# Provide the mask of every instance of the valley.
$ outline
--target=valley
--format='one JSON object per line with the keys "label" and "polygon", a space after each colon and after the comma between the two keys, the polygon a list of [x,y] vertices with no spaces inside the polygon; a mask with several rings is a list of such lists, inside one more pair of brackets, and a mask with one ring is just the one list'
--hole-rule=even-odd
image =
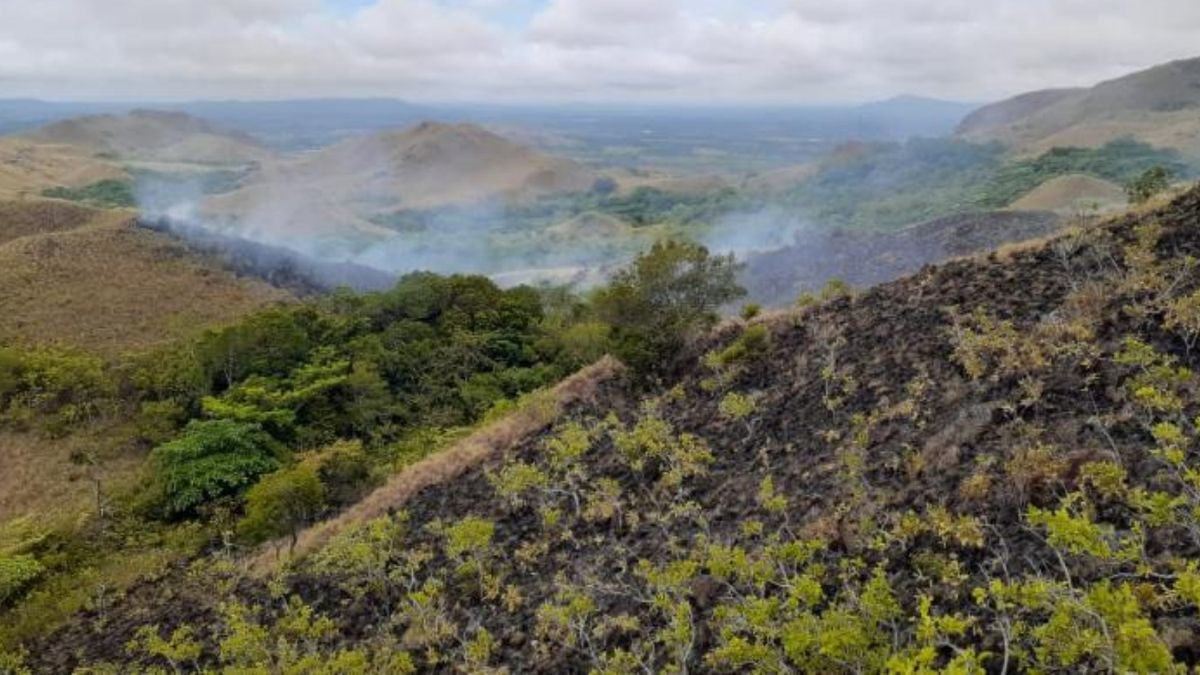
{"label": "valley", "polygon": [[873,104],[742,108],[411,104],[396,100],[206,101],[140,106],[0,101],[0,491],[0,674],[146,672],[308,673],[695,672],[1182,672],[1200,667],[1200,534],[1197,474],[1200,199],[1198,60],[1173,62],[1088,87],[1039,91],[980,106],[903,95]]}

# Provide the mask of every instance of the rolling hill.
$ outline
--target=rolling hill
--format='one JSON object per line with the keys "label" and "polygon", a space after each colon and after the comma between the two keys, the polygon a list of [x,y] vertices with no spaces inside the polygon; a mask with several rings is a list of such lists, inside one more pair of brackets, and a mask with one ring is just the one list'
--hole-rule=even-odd
{"label": "rolling hill", "polygon": [[549,156],[472,125],[427,122],[405,130],[382,132],[349,139],[319,151],[266,164],[238,190],[206,200],[200,207],[201,215],[251,237],[287,244],[321,248],[351,252],[393,237],[395,232],[375,222],[396,211],[476,206],[489,201],[527,200],[546,195],[590,189],[597,177],[591,170],[573,161]]}
{"label": "rolling hill", "polygon": [[1008,207],[1013,210],[1038,211],[1050,211],[1066,216],[1094,211],[1103,212],[1118,211],[1126,207],[1128,197],[1123,187],[1112,182],[1084,174],[1070,174],[1050,179],[1019,198]]}
{"label": "rolling hill", "polygon": [[247,134],[222,130],[205,121],[182,113],[151,110],[134,110],[125,114],[109,114],[78,117],[56,122],[26,133],[22,137],[34,143],[79,147],[102,158],[130,162],[186,163],[208,165],[243,165],[264,161],[273,154]]}
{"label": "rolling hill", "polygon": [[1200,155],[1200,58],[1171,62],[1084,89],[1058,89],[1030,93],[983,107],[965,118],[956,132],[960,137],[979,142],[999,141],[1024,154],[1039,154],[1057,146],[1096,147],[1117,139],[1131,137],[1157,147],[1177,149],[1193,157]]}
{"label": "rolling hill", "polygon": [[0,343],[60,343],[108,357],[153,347],[233,319],[265,305],[287,299],[290,295],[253,279],[235,277],[214,264],[192,256],[183,244],[163,235],[135,227],[133,213],[119,210],[99,210],[61,202],[32,200],[0,203],[0,317]]}

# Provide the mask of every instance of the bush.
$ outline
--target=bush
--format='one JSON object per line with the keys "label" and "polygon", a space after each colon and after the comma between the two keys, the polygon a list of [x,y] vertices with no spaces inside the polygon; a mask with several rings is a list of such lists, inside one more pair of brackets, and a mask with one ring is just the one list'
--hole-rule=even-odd
{"label": "bush", "polygon": [[1146,170],[1126,185],[1126,190],[1130,203],[1137,204],[1145,203],[1158,194],[1165,191],[1170,187],[1171,173],[1168,169],[1162,166],[1155,166]]}
{"label": "bush", "polygon": [[274,442],[257,426],[226,420],[192,421],[180,437],[156,448],[150,458],[156,482],[161,493],[163,512],[169,517],[180,517],[194,514],[199,507],[215,499],[239,494],[261,475],[278,468]]}
{"label": "bush", "polygon": [[53,347],[37,347],[32,349],[0,348],[0,410],[10,422],[23,423],[39,418],[46,430],[55,435],[63,433],[69,425],[80,423],[99,414],[105,401],[115,395],[115,387],[105,371],[103,363],[99,358],[78,351]]}
{"label": "bush", "polygon": [[735,280],[740,267],[731,256],[712,256],[705,247],[691,244],[669,241],[658,243],[615,275],[610,285],[597,294],[595,301],[598,314],[613,326],[616,353],[627,365],[644,374],[655,372],[671,361],[672,356],[694,335],[712,326],[718,320],[716,309],[745,295],[745,290]]}
{"label": "bush", "polygon": [[326,492],[317,472],[312,466],[303,463],[296,466],[274,472],[264,477],[246,493],[246,515],[238,526],[241,533],[253,541],[261,541],[280,536],[289,535],[294,548],[300,530],[315,519],[324,507]]}
{"label": "bush", "polygon": [[30,555],[2,555],[0,559],[0,607],[16,597],[45,572],[45,567]]}
{"label": "bush", "polygon": [[105,179],[79,188],[61,187],[55,187],[44,190],[42,194],[47,197],[85,203],[90,205],[104,207],[133,207],[138,206],[131,181],[115,179]]}

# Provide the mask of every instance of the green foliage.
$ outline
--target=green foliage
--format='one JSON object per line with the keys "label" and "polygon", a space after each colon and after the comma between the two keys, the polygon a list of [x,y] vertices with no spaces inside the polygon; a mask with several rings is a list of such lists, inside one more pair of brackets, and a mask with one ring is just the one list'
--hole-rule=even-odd
{"label": "green foliage", "polygon": [[265,476],[246,492],[246,514],[239,525],[239,532],[253,541],[260,541],[289,534],[294,545],[300,529],[314,520],[325,506],[326,498],[325,487],[314,468],[310,464],[302,463],[293,467],[281,469]]}
{"label": "green foliage", "polygon": [[903,144],[852,145],[828,160],[818,174],[785,197],[788,204],[802,208],[824,223],[849,228],[893,228],[969,210],[1003,208],[1047,180],[1059,176],[1082,173],[1124,185],[1156,166],[1180,176],[1189,170],[1176,152],[1161,150],[1133,140],[1116,140],[1098,148],[1054,148],[1035,158],[1005,161],[1003,148],[998,144],[980,145],[949,139],[914,139]]}
{"label": "green foliage", "polygon": [[115,395],[116,386],[100,359],[78,350],[43,346],[29,349],[0,346],[0,421],[22,427],[35,423],[52,435],[61,435],[75,425],[84,423],[98,416]]}
{"label": "green foliage", "polygon": [[117,179],[105,179],[79,188],[63,187],[54,187],[43,190],[42,195],[46,197],[86,203],[94,206],[110,208],[131,208],[137,206],[137,200],[133,189],[133,185],[130,181]]}
{"label": "green foliage", "polygon": [[275,444],[259,427],[227,420],[191,422],[179,438],[159,446],[150,455],[156,483],[161,492],[163,512],[170,517],[194,515],[198,508],[213,499],[240,494],[261,475],[277,468],[279,464]]}
{"label": "green foliage", "polygon": [[127,651],[134,654],[143,654],[166,661],[175,672],[180,672],[183,666],[195,667],[196,663],[202,652],[202,645],[194,639],[194,630],[189,626],[185,625],[175,629],[166,639],[162,637],[159,627],[155,625],[146,625],[138,628],[134,638],[126,646]]}
{"label": "green foliage", "polygon": [[708,354],[705,359],[705,364],[712,368],[720,368],[755,360],[764,356],[770,348],[770,333],[766,326],[758,323],[747,327],[739,337],[722,350]]}
{"label": "green foliage", "polygon": [[5,605],[16,597],[45,572],[45,568],[34,556],[25,554],[0,554],[0,606]]}
{"label": "green foliage", "polygon": [[732,420],[742,420],[746,418],[754,412],[756,405],[753,397],[736,392],[730,392],[723,397],[718,405],[718,409],[721,415],[726,418]]}
{"label": "green foliage", "polygon": [[1128,182],[1125,187],[1130,203],[1137,204],[1142,204],[1148,201],[1156,195],[1169,189],[1172,173],[1170,169],[1160,165],[1156,165],[1147,169]]}
{"label": "green foliage", "polygon": [[649,373],[661,368],[688,339],[715,323],[717,308],[742,296],[746,292],[737,284],[736,277],[739,267],[731,256],[711,256],[705,247],[669,241],[658,243],[614,276],[610,284],[596,295],[595,304],[598,315],[613,326],[616,352],[626,363],[640,372]]}
{"label": "green foliage", "polygon": [[1112,141],[1098,148],[1061,147],[1052,149],[1037,158],[1023,160],[1004,166],[984,186],[979,199],[980,206],[996,209],[1005,206],[1052,177],[1080,173],[1123,184],[1157,167],[1182,172],[1185,168],[1178,158],[1178,153],[1158,149],[1137,141],[1125,139]]}

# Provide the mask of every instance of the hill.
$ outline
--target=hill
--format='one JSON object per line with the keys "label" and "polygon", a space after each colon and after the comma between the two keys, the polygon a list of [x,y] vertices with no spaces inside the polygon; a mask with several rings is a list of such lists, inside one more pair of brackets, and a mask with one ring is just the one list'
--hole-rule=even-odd
{"label": "hill", "polygon": [[808,229],[797,233],[789,245],[748,257],[743,280],[753,299],[771,306],[789,306],[803,293],[815,293],[834,278],[859,288],[875,285],[915,272],[925,265],[941,262],[947,259],[987,251],[1003,245],[1048,236],[1063,226],[1061,219],[1048,211],[991,211],[965,213],[936,219],[891,231],[833,230]]}
{"label": "hill", "polygon": [[1107,212],[1118,211],[1124,208],[1128,200],[1124,188],[1112,182],[1084,174],[1071,174],[1051,178],[1012,203],[1009,208],[1014,210],[1035,211],[1050,211],[1066,216],[1093,211]]}
{"label": "hill", "polygon": [[107,180],[125,181],[129,177],[127,171],[116,162],[96,157],[89,149],[71,145],[37,143],[17,137],[0,137],[0,199],[11,199],[39,195],[45,190],[58,187],[81,188]]}
{"label": "hill", "polygon": [[251,310],[290,297],[285,293],[253,279],[237,278],[214,264],[192,256],[182,243],[135,226],[132,213],[124,211],[101,211],[57,201],[0,202],[0,286],[6,290],[0,297],[0,343],[61,343],[108,357],[153,347],[244,315]]}
{"label": "hill", "polygon": [[342,249],[348,254],[392,237],[397,233],[378,223],[394,213],[456,207],[473,207],[489,201],[519,201],[559,193],[589,190],[597,178],[592,171],[572,161],[549,156],[473,125],[426,122],[407,130],[381,132],[349,139],[311,154],[264,165],[241,189],[209,199],[201,207],[202,215],[245,235],[293,246]]}
{"label": "hill", "polygon": [[1200,105],[1200,58],[1172,62],[1099,84],[1089,89],[1061,89],[1030,93],[984,107],[968,116],[959,127],[958,136],[975,141],[1000,141],[1024,154],[1039,154],[1057,146],[1096,147],[1127,136],[1161,148],[1177,149],[1193,157],[1200,155],[1200,121],[1196,113]]}
{"label": "hill", "polygon": [[359,513],[300,541],[316,543],[269,583],[222,565],[202,566],[141,585],[115,605],[81,615],[72,626],[36,644],[28,659],[39,670],[63,671],[85,662],[159,664],[182,652],[206,665],[245,666],[271,659],[400,672],[518,666],[526,671],[569,672],[685,669],[690,672],[910,672],[942,666],[965,672],[1040,670],[1162,672],[1200,662],[1200,585],[1193,485],[1196,399],[1196,280],[1185,273],[1200,250],[1199,189],[1156,211],[1134,214],[1004,254],[957,260],[856,295],[841,294],[802,310],[729,323],[680,356],[661,384],[644,388],[609,367],[583,375],[556,421],[530,413],[418,466],[370,497]]}
{"label": "hill", "polygon": [[78,117],[55,122],[24,134],[23,138],[35,143],[76,146],[103,158],[142,162],[187,163],[210,165],[241,165],[265,161],[272,153],[247,134],[222,130],[205,121],[183,113],[152,110],[134,110],[125,114],[107,114]]}

